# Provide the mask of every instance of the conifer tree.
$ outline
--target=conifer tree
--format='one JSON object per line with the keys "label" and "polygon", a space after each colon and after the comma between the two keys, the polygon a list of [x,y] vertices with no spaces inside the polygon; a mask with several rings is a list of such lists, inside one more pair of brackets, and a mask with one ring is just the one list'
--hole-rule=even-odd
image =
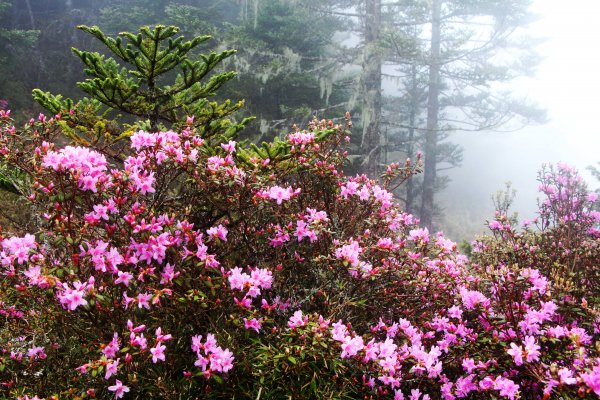
{"label": "conifer tree", "polygon": [[[114,138],[122,134],[118,124],[110,124],[107,111],[115,110],[145,121],[133,125],[133,129],[142,128],[154,131],[164,128],[176,127],[193,119],[193,124],[204,138],[224,135],[231,138],[249,122],[249,117],[237,123],[227,118],[243,105],[243,101],[232,104],[229,100],[219,103],[209,100],[220,87],[235,76],[235,72],[215,72],[218,65],[226,58],[234,54],[234,49],[194,56],[192,51],[211,36],[199,36],[185,42],[183,36],[177,36],[178,27],[158,25],[154,27],[142,27],[137,34],[124,32],[115,37],[106,36],[98,27],[79,26],[78,28],[98,39],[119,61],[112,57],[107,57],[99,53],[73,49],[74,54],[78,56],[85,65],[86,80],[78,83],[79,88],[92,97],[75,104],[73,100],[34,89],[34,99],[52,113],[63,115],[70,127],[92,135],[96,141],[108,133]],[[73,139],[86,139],[74,132]]]}
{"label": "conifer tree", "polygon": [[0,109],[19,107],[23,107],[23,96],[19,96],[23,89],[27,84],[27,76],[23,74],[18,73],[26,64],[30,63],[32,52],[38,37],[39,32],[35,30],[31,30],[15,28],[11,21],[11,13],[13,5],[8,1],[0,0],[0,101],[2,101]]}
{"label": "conifer tree", "polygon": [[233,97],[242,96],[248,101],[246,110],[256,116],[259,122],[249,134],[251,138],[270,139],[294,123],[301,125],[307,124],[314,117],[339,117],[347,110],[346,103],[349,93],[346,82],[342,82],[341,64],[337,60],[337,51],[334,47],[333,36],[338,26],[336,19],[329,16],[316,14],[307,2],[295,2],[287,0],[262,0],[244,9],[239,21],[224,30],[223,42],[239,50],[238,54],[230,59],[239,75],[235,85],[228,86],[225,94]]}
{"label": "conifer tree", "polygon": [[501,87],[519,76],[530,74],[538,63],[533,41],[518,31],[530,22],[529,0],[433,0],[426,3],[407,0],[389,6],[398,18],[386,39],[392,62],[398,66],[397,77],[404,82],[405,93],[415,93],[416,97],[411,96],[407,111],[396,121],[407,138],[405,154],[412,159],[416,143],[423,150],[424,166],[422,185],[417,192],[406,195],[406,207],[419,216],[422,224],[430,228],[439,225],[435,194],[444,187],[445,177],[440,171],[459,165],[461,160],[461,147],[446,140],[453,131],[481,131],[518,128],[529,123],[545,120],[543,111],[523,99],[516,98]]}
{"label": "conifer tree", "polygon": [[[8,28],[6,23],[0,24],[0,110],[4,111],[15,106],[21,106],[21,98],[18,94],[25,84],[23,77],[11,74],[11,70],[15,70],[24,63],[24,60],[31,56],[31,50],[38,37],[39,32],[34,30],[14,29]],[[13,167],[9,167],[4,163],[0,163],[0,197],[4,197],[8,196],[7,192],[14,194],[20,194],[20,187],[19,183],[23,178],[19,171]],[[12,5],[9,1],[0,0],[0,21],[4,22],[5,20],[9,19]],[[2,206],[3,209],[7,207]]]}

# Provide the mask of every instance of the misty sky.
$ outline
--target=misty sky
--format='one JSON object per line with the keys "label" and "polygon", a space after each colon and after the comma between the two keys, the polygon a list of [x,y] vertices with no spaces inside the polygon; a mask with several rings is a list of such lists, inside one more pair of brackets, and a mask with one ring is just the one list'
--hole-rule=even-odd
{"label": "misty sky", "polygon": [[532,36],[547,39],[538,49],[543,58],[534,78],[521,78],[513,85],[513,91],[526,96],[548,110],[549,123],[538,126],[530,126],[514,133],[454,133],[451,140],[462,143],[464,150],[463,166],[450,172],[453,181],[442,199],[448,210],[457,209],[457,217],[468,214],[473,217],[489,218],[493,212],[491,195],[503,187],[505,181],[511,181],[517,190],[516,208],[521,218],[533,216],[536,206],[537,191],[536,173],[542,163],[562,161],[576,166],[592,188],[600,187],[600,182],[593,180],[585,167],[600,162],[600,59],[600,25],[597,20],[600,13],[600,0],[535,0],[532,9],[541,18],[530,26],[529,31]]}

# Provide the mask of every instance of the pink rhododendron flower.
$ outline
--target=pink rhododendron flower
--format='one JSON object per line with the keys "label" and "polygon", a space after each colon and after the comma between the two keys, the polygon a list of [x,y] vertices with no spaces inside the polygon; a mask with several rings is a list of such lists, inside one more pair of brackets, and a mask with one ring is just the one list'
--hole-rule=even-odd
{"label": "pink rhododendron flower", "polygon": [[332,332],[332,338],[337,341],[343,341],[346,336],[347,336],[348,332],[348,330],[345,324],[340,320],[339,321],[333,324],[331,334]]}
{"label": "pink rhododendron flower", "polygon": [[159,360],[161,361],[165,361],[165,356],[164,352],[166,348],[166,346],[159,343],[154,347],[150,348],[150,352],[152,356],[152,362],[155,363]]}
{"label": "pink rhododendron flower", "polygon": [[477,367],[473,359],[471,358],[464,358],[462,362],[462,366],[465,371],[470,374],[471,372],[477,368]]}
{"label": "pink rhododendron flower", "polygon": [[[577,327],[572,327],[569,331],[569,336],[573,342],[577,343],[579,345],[586,345],[592,343],[592,337],[587,333],[585,329]],[[600,367],[599,370],[600,372]]]}
{"label": "pink rhododendron flower", "polygon": [[350,240],[349,244],[341,246],[341,247],[336,249],[335,256],[337,259],[341,259],[349,264],[354,267],[358,266],[359,262],[359,254],[364,250],[360,246],[358,242],[354,240]]}
{"label": "pink rhododendron flower", "polygon": [[207,235],[212,238],[216,238],[220,240],[225,242],[227,241],[227,237],[228,231],[223,225],[218,225],[207,230]]}
{"label": "pink rhododendron flower", "polygon": [[495,382],[492,376],[486,376],[480,381],[479,385],[481,389],[485,390],[489,390],[493,388],[494,388]]}
{"label": "pink rhododendron flower", "polygon": [[290,235],[284,231],[278,226],[277,229],[275,236],[269,239],[270,243],[272,247],[279,247],[283,245],[290,240]]}
{"label": "pink rhododendron flower", "polygon": [[36,248],[35,236],[27,234],[23,237],[12,237],[2,240],[1,243],[3,250],[0,254],[0,260],[3,265],[10,265],[16,259],[18,264],[22,264],[28,261],[30,252]]}
{"label": "pink rhododendron flower", "polygon": [[300,220],[298,221],[297,222],[297,226],[296,230],[294,234],[297,238],[299,242],[303,240],[304,237],[309,238],[310,242],[313,242],[317,240],[317,237],[314,231],[307,226],[306,222]]}
{"label": "pink rhododendron flower", "polygon": [[441,391],[442,399],[447,400],[455,400],[456,398],[457,397],[452,394],[453,382],[445,382],[441,387]]}
{"label": "pink rhododendron flower", "polygon": [[314,142],[315,136],[316,135],[312,132],[296,132],[287,136],[287,140],[294,145],[303,145],[308,144]]}
{"label": "pink rhododendron flower", "polygon": [[394,248],[394,244],[391,238],[387,237],[383,238],[380,238],[377,243],[377,247],[381,249],[390,250]]}
{"label": "pink rhododendron flower", "polygon": [[350,275],[354,277],[358,277],[360,276],[364,278],[369,276],[373,271],[373,268],[371,264],[366,262],[360,261],[356,267],[350,267],[349,270]]}
{"label": "pink rhododendron flower", "polygon": [[28,357],[38,359],[44,359],[47,357],[45,351],[44,347],[37,346],[29,349],[28,348],[27,355]]}
{"label": "pink rhododendron flower", "polygon": [[210,359],[210,367],[212,371],[215,371],[225,373],[233,368],[233,359],[234,361],[233,353],[228,349],[223,349],[220,347],[216,347],[212,352]]}
{"label": "pink rhododendron flower", "polygon": [[325,223],[329,222],[329,219],[327,215],[326,211],[317,211],[316,209],[308,208],[307,207],[306,211],[308,214],[306,217],[307,222],[310,224],[321,223]]}
{"label": "pink rhododendron flower", "polygon": [[103,348],[102,353],[108,358],[114,358],[119,350],[120,350],[118,334],[115,332],[111,341],[110,343]]}
{"label": "pink rhododendron flower", "polygon": [[38,286],[41,288],[46,288],[50,286],[51,282],[46,276],[41,273],[41,268],[38,264],[37,266],[32,266],[22,273],[29,279],[28,283],[32,286]]}
{"label": "pink rhododendron flower", "polygon": [[206,339],[204,346],[205,350],[208,352],[212,352],[217,346],[217,341],[213,333],[208,333]]}
{"label": "pink rhododendron flower", "polygon": [[132,333],[138,333],[144,331],[146,327],[145,325],[134,326],[132,321],[128,319],[127,323],[127,327],[131,334]]}
{"label": "pink rhododendron flower", "polygon": [[376,184],[373,188],[373,195],[376,201],[378,201],[381,205],[381,210],[384,211],[388,209],[392,204],[392,200],[393,196],[392,193],[391,193],[377,185]]}
{"label": "pink rhododendron flower", "polygon": [[492,221],[490,221],[488,225],[491,230],[493,231],[497,230],[501,230],[505,227],[503,225],[500,221],[494,220]]}
{"label": "pink rhododendron flower", "polygon": [[419,389],[412,389],[411,392],[411,396],[410,394],[409,400],[420,400],[421,396],[421,393]]}
{"label": "pink rhododendron flower", "polygon": [[572,385],[576,383],[577,383],[577,379],[573,377],[573,375],[572,371],[567,368],[562,367],[558,370],[557,374],[560,380],[560,383],[567,385]]}
{"label": "pink rhododendron flower", "polygon": [[104,174],[107,168],[107,161],[103,155],[89,148],[68,146],[56,152],[51,150],[44,156],[42,164],[44,167],[53,169],[55,171],[67,171],[78,178],[79,187],[83,190],[89,190],[93,192],[97,192],[97,183],[106,181],[107,177]]}
{"label": "pink rhododendron flower", "polygon": [[307,324],[308,320],[308,316],[303,316],[303,314],[301,310],[297,310],[288,321],[287,326],[293,329],[297,327],[305,326]]}
{"label": "pink rhododendron flower", "polygon": [[409,233],[408,240],[415,241],[417,241],[425,244],[430,242],[429,241],[429,232],[427,228],[421,228],[423,229],[418,229],[410,230]]}
{"label": "pink rhododendron flower", "polygon": [[456,249],[456,243],[451,240],[444,237],[442,232],[438,232],[437,234],[436,241],[436,245],[443,250],[448,253],[454,252]]}
{"label": "pink rhododendron flower", "polygon": [[127,287],[129,286],[129,283],[132,278],[133,280],[133,276],[131,273],[127,272],[118,271],[117,274],[118,275],[117,279],[115,279],[114,283],[117,284],[122,284]]}
{"label": "pink rhododendron flower", "polygon": [[545,293],[548,285],[548,281],[545,277],[541,275],[537,269],[525,268],[520,271],[520,276],[527,279],[533,285],[533,289],[537,291],[541,294]]}
{"label": "pink rhododendron flower", "polygon": [[230,272],[228,279],[231,289],[243,290],[247,290],[247,295],[252,298],[256,297],[261,293],[260,288],[267,289],[271,288],[272,278],[272,272],[263,268],[254,268],[250,274],[244,273],[241,268],[235,267]]}
{"label": "pink rhododendron flower", "polygon": [[155,133],[151,133],[143,131],[138,131],[130,136],[131,147],[138,151],[144,148],[154,147],[156,144],[158,135]]}
{"label": "pink rhododendron flower", "polygon": [[[252,307],[252,301],[250,297],[244,296],[240,301],[238,298],[234,298],[234,303],[242,308],[249,309],[253,308]],[[254,289],[254,290],[248,292],[252,295],[256,296],[260,294],[255,292],[259,290],[255,288]]]}
{"label": "pink rhododendron flower", "polygon": [[600,396],[600,365],[596,365],[591,371],[583,373],[580,375],[584,382],[596,395]]}
{"label": "pink rhododendron flower", "polygon": [[366,201],[370,199],[371,194],[370,187],[366,185],[364,185],[358,190],[357,194],[360,200],[362,201]]}
{"label": "pink rhododendron flower", "polygon": [[459,377],[455,384],[455,393],[458,398],[462,398],[467,397],[470,392],[477,390],[477,385],[474,384],[473,379],[475,375],[471,374],[465,377]]}
{"label": "pink rhododendron flower", "polygon": [[81,374],[86,374],[89,367],[90,366],[89,363],[87,363],[75,368],[75,370],[79,372]]}
{"label": "pink rhododendron flower", "polygon": [[174,266],[168,263],[167,263],[164,268],[163,272],[161,274],[161,278],[160,283],[162,284],[166,284],[171,282],[180,275],[180,272],[175,272]]}
{"label": "pink rhododendron flower", "polygon": [[261,321],[254,318],[250,319],[244,318],[244,323],[245,329],[254,329],[258,334],[261,328]]}
{"label": "pink rhododendron flower", "polygon": [[67,284],[63,284],[62,289],[57,295],[59,300],[63,307],[67,308],[72,311],[80,306],[84,306],[88,304],[87,300],[83,299],[88,289],[88,285],[77,281],[73,283],[73,288],[69,288]]}
{"label": "pink rhododendron flower", "polygon": [[340,196],[345,199],[346,199],[350,196],[356,194],[359,187],[359,183],[357,182],[352,181],[348,181],[340,187]]}
{"label": "pink rhododendron flower", "polygon": [[147,340],[144,336],[143,334],[138,335],[134,335],[136,334],[132,332],[130,334],[130,346],[136,346],[140,348],[141,350],[145,350],[147,347]]}
{"label": "pink rhododendron flower", "polygon": [[294,196],[300,193],[300,189],[293,190],[291,187],[283,188],[279,186],[274,186],[268,190],[267,194],[269,198],[275,200],[278,205],[281,205],[283,201],[290,200]]}
{"label": "pink rhododendron flower", "polygon": [[109,385],[108,390],[116,393],[114,393],[116,399],[123,398],[124,394],[130,391],[129,387],[123,385],[121,381],[117,379],[115,382],[115,385],[110,386]]}
{"label": "pink rhododendron flower", "polygon": [[378,344],[379,352],[379,358],[386,358],[391,357],[395,354],[398,347],[393,341],[392,338],[387,337],[383,342],[379,342]]}
{"label": "pink rhododendron flower", "polygon": [[515,384],[512,380],[500,377],[497,377],[494,382],[494,389],[499,391],[499,395],[505,397],[509,398],[511,400],[515,400],[516,397],[519,390],[519,385]]}
{"label": "pink rhododendron flower", "polygon": [[138,191],[142,194],[153,193],[155,192],[154,183],[155,183],[154,172],[141,172],[136,169],[130,172],[129,177],[130,180],[133,184],[134,191]]}
{"label": "pink rhododendron flower", "polygon": [[346,358],[351,357],[355,355],[364,348],[363,338],[359,336],[352,337],[346,336],[341,346],[342,348],[341,358]]}
{"label": "pink rhododendron flower", "polygon": [[158,327],[155,332],[156,339],[158,343],[165,341],[167,341],[172,339],[172,335],[170,334],[162,334],[162,328],[160,327]]}
{"label": "pink rhododendron flower", "polygon": [[518,346],[514,343],[510,343],[511,348],[507,351],[508,354],[512,356],[515,362],[515,364],[519,366],[523,364],[523,350],[522,346]]}
{"label": "pink rhododendron flower", "polygon": [[[198,358],[194,365],[201,367],[202,371],[207,372],[206,377],[210,377],[210,372],[220,372],[225,373],[232,369],[234,357],[232,352],[228,349],[224,349],[217,345],[217,342],[213,334],[207,334],[205,343],[202,343],[202,335],[197,335],[192,337],[192,349],[196,354]],[[210,371],[206,369],[210,367]]]}
{"label": "pink rhododendron flower", "polygon": [[464,307],[468,310],[471,310],[475,308],[480,305],[484,307],[488,307],[491,301],[480,292],[466,289],[464,287],[460,289],[460,293]]}
{"label": "pink rhododendron flower", "polygon": [[263,268],[256,268],[251,271],[252,284],[259,287],[266,289],[270,289],[272,284],[272,273],[270,270]]}
{"label": "pink rhododendron flower", "polygon": [[234,153],[236,150],[236,142],[234,141],[230,141],[227,143],[222,143],[220,144],[221,148],[222,148],[229,153]]}
{"label": "pink rhododendron flower", "polygon": [[108,207],[102,204],[97,204],[93,206],[94,212],[94,217],[99,220],[102,219],[106,221],[108,221],[109,220]]}
{"label": "pink rhododendron flower", "polygon": [[116,375],[118,371],[118,366],[120,359],[115,359],[117,360],[109,360],[106,365],[105,370],[105,375],[104,379],[107,380],[113,375]]}
{"label": "pink rhododendron flower", "polygon": [[452,318],[459,319],[460,321],[463,312],[460,307],[456,306],[452,306],[452,307],[448,309],[448,316]]}
{"label": "pink rhododendron flower", "polygon": [[524,343],[525,347],[526,359],[527,362],[531,362],[539,360],[540,353],[539,351],[540,347],[536,342],[535,338],[532,336],[527,336],[525,339]]}
{"label": "pink rhododendron flower", "polygon": [[140,308],[150,309],[150,305],[149,302],[152,298],[152,295],[148,293],[139,293],[137,297],[138,304],[138,308],[142,309]]}

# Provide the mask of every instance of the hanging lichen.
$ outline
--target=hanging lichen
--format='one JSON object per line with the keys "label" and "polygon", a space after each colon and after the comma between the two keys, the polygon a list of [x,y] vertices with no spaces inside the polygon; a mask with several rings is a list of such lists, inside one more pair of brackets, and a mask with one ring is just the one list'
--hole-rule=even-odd
{"label": "hanging lichen", "polygon": [[240,20],[244,21],[247,20],[248,5],[248,1],[246,0],[241,0],[240,3]]}
{"label": "hanging lichen", "polygon": [[319,78],[320,91],[320,95],[321,99],[325,99],[325,103],[329,106],[329,98],[333,89],[333,77],[329,76],[323,76]]}
{"label": "hanging lichen", "polygon": [[270,126],[269,121],[265,119],[261,118],[260,121],[260,125],[259,130],[263,136],[264,135],[267,134],[269,130]]}
{"label": "hanging lichen", "polygon": [[283,49],[283,59],[285,66],[289,72],[297,72],[297,73],[301,72],[301,64],[302,56],[291,49],[287,47]]}
{"label": "hanging lichen", "polygon": [[[282,54],[279,54],[271,52],[257,52],[255,55],[264,57],[265,56],[271,59],[269,63],[263,63],[262,65],[258,62],[249,62],[249,64],[254,66],[254,76],[263,84],[265,84],[274,77],[278,77],[289,74],[301,72],[301,63],[302,57],[288,48],[284,48]],[[260,66],[260,69],[255,67]]]}
{"label": "hanging lichen", "polygon": [[254,21],[253,24],[254,29],[258,28],[257,27],[258,19],[258,10],[259,0],[253,0]]}

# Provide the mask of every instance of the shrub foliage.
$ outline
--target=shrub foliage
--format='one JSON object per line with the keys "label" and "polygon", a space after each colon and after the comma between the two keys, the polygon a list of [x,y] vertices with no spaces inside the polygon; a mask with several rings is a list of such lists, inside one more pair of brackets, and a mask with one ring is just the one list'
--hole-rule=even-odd
{"label": "shrub foliage", "polygon": [[599,214],[590,207],[596,201],[571,168],[563,166],[540,173],[542,200],[537,227],[513,227],[503,213],[489,223],[492,235],[475,240],[470,258],[457,253],[456,245],[439,233],[432,235],[393,201],[391,187],[421,169],[419,164],[390,165],[380,181],[343,175],[349,120],[344,126],[316,120],[305,130],[292,130],[285,138],[258,147],[235,142],[231,134],[203,136],[207,131],[190,117],[175,130],[135,131],[121,147],[60,145],[66,129],[62,114],[40,116],[22,128],[15,128],[8,112],[0,112],[0,151],[2,162],[27,174],[25,193],[37,218],[36,232],[2,235],[0,249],[0,391],[7,398],[248,398],[347,399],[575,398],[600,396],[599,321],[598,306]]}

